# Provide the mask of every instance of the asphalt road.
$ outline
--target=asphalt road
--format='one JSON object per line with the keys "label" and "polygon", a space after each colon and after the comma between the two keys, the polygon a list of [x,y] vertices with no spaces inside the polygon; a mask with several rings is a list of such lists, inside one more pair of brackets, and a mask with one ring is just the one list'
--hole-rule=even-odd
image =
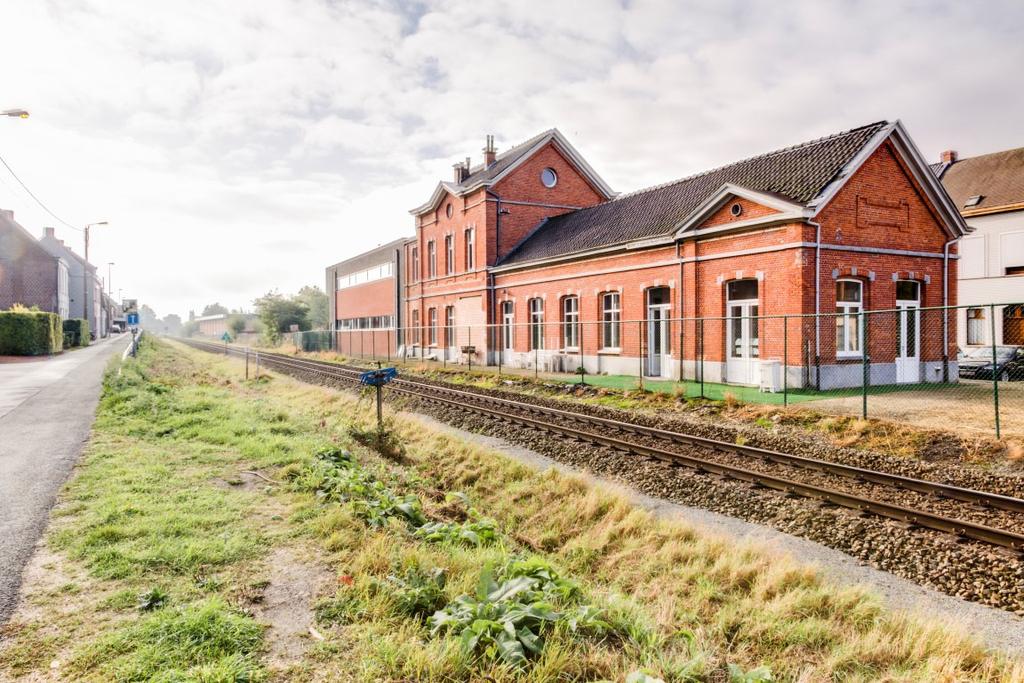
{"label": "asphalt road", "polygon": [[0,364],[0,625],[6,622],[17,603],[23,570],[47,524],[49,512],[61,487],[79,456],[89,435],[98,402],[103,371],[110,357],[126,348],[128,337],[120,337],[52,358]]}

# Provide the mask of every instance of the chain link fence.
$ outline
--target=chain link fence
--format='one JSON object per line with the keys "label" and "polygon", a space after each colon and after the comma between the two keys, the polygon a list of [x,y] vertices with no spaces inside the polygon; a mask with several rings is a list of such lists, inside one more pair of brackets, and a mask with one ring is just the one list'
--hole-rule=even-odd
{"label": "chain link fence", "polygon": [[626,321],[615,314],[596,321],[582,321],[572,309],[554,321],[533,314],[528,322],[461,326],[449,318],[415,328],[355,329],[294,333],[291,340],[298,351],[331,352],[350,360],[449,368],[517,375],[617,389],[637,389],[668,392],[680,397],[808,407],[822,412],[896,420],[924,427],[964,429],[1002,435],[1024,435],[1024,304],[922,308],[914,301],[898,302],[896,309],[864,312],[856,302],[837,304],[835,312],[817,315],[759,316],[757,301],[729,302],[726,317],[671,318],[667,306],[649,306],[647,319]]}

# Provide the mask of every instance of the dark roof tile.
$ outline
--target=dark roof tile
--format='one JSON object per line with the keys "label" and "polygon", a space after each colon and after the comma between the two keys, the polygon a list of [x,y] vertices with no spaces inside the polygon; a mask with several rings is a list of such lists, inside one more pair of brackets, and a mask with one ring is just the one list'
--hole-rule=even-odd
{"label": "dark roof tile", "polygon": [[749,189],[774,194],[799,204],[807,204],[821,193],[837,175],[878,132],[889,123],[882,121],[738,162],[716,169],[665,184],[623,195],[604,203],[547,219],[504,258],[499,265],[519,263],[556,257],[607,246],[666,235],[726,183],[736,184]]}

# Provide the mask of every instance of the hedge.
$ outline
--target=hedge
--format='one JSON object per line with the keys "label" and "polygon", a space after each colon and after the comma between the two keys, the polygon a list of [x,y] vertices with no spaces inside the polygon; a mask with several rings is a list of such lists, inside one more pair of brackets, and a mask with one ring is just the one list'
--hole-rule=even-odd
{"label": "hedge", "polygon": [[85,319],[68,319],[63,321],[63,333],[70,336],[70,342],[65,344],[65,348],[72,346],[88,346],[90,342],[90,330],[88,321]]}
{"label": "hedge", "polygon": [[20,308],[16,310],[0,311],[0,355],[40,355],[58,353],[63,349],[63,332],[61,319],[57,314]]}

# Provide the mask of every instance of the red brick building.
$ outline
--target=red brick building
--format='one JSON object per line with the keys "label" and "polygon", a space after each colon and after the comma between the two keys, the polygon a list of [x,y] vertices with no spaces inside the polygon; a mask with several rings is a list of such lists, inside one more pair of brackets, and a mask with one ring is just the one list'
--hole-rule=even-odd
{"label": "red brick building", "polygon": [[[757,384],[766,365],[786,366],[790,386],[857,386],[868,371],[872,383],[939,381],[955,376],[955,316],[937,313],[926,328],[920,308],[956,303],[956,244],[966,226],[900,123],[879,122],[745,160],[672,182],[617,197],[558,130],[548,131],[499,155],[489,137],[481,165],[456,164],[454,181],[439,183],[428,202],[413,210],[417,235],[404,246],[406,284],[400,290],[407,334],[403,351],[424,357],[569,371],[581,365],[588,371]],[[864,316],[863,312],[884,310],[892,314]]]}
{"label": "red brick building", "polygon": [[51,255],[26,229],[14,220],[13,211],[0,209],[0,310],[5,310],[16,304],[56,313],[64,319],[69,318],[69,265],[64,259]]}

